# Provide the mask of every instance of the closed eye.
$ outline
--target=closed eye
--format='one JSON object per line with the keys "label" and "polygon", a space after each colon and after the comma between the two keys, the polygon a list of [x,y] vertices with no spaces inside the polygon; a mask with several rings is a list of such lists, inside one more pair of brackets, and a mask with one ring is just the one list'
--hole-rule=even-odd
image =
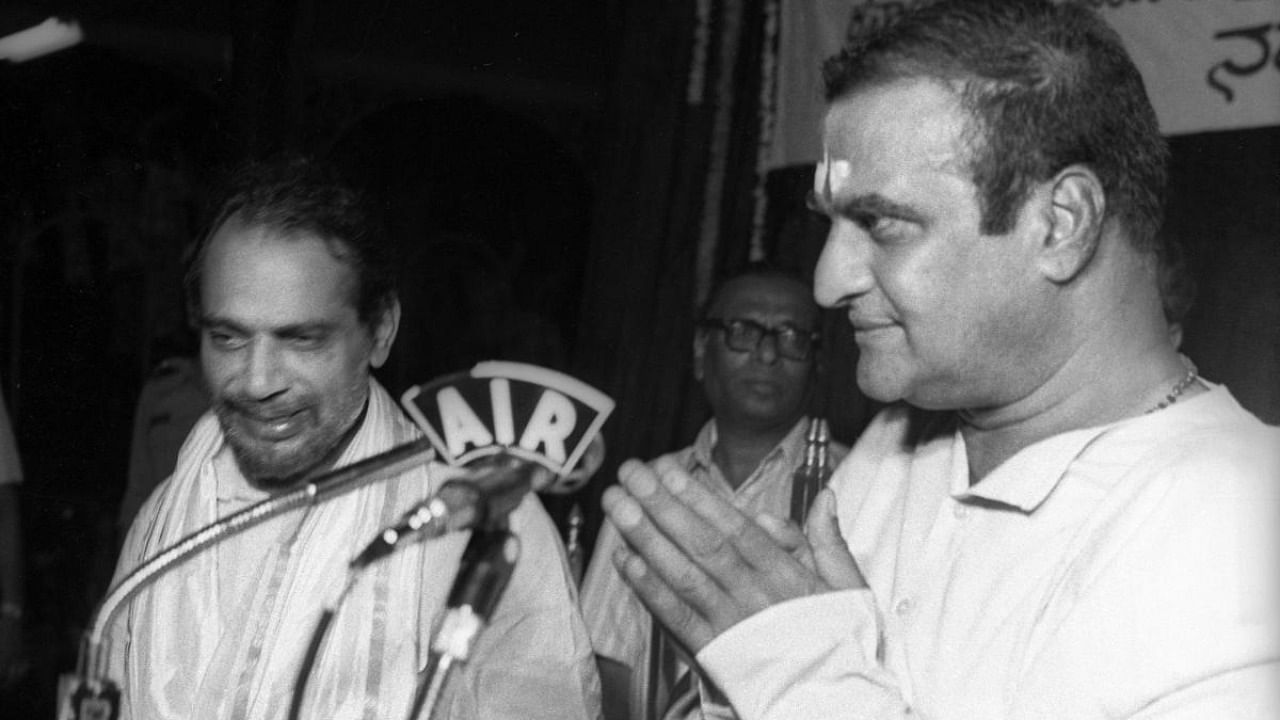
{"label": "closed eye", "polygon": [[237,349],[244,346],[246,342],[245,336],[240,334],[214,328],[205,330],[205,337],[214,349],[222,351],[228,351]]}
{"label": "closed eye", "polygon": [[877,242],[885,243],[904,239],[915,229],[916,223],[904,218],[883,214],[865,212],[852,214],[851,220],[861,228]]}
{"label": "closed eye", "polygon": [[920,213],[907,204],[888,199],[878,194],[870,194],[836,201],[833,208],[837,213],[864,228],[871,231],[887,222],[901,222],[920,224],[923,219]]}
{"label": "closed eye", "polygon": [[325,345],[329,337],[328,333],[318,332],[300,332],[287,335],[285,338],[291,346],[298,349],[307,350],[319,348]]}
{"label": "closed eye", "polygon": [[275,330],[274,335],[294,349],[305,351],[319,349],[327,346],[338,329],[333,323],[321,322],[308,322],[291,325],[283,326]]}

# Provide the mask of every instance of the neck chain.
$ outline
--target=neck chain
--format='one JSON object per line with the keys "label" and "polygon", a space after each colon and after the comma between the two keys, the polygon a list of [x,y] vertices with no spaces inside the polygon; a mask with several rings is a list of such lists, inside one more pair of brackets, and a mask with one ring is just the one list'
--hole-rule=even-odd
{"label": "neck chain", "polygon": [[1175,403],[1180,397],[1198,378],[1198,371],[1195,366],[1189,364],[1189,368],[1187,372],[1172,388],[1165,398],[1149,409],[1143,414],[1149,414],[1164,409]]}

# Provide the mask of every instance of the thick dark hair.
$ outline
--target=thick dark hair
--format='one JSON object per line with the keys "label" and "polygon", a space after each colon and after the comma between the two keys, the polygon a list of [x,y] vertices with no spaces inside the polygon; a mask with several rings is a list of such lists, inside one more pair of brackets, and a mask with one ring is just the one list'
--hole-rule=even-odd
{"label": "thick dark hair", "polygon": [[323,240],[333,254],[353,269],[357,283],[355,305],[360,322],[371,327],[396,300],[394,253],[385,234],[371,212],[362,193],[345,184],[332,167],[310,158],[292,157],[246,165],[232,174],[208,229],[193,252],[184,280],[189,316],[194,320],[200,317],[200,287],[202,267],[210,240],[225,223],[233,220],[251,227],[266,228],[286,236],[310,235]]}
{"label": "thick dark hair", "polygon": [[918,8],[876,33],[853,42],[823,66],[827,100],[832,103],[867,87],[910,78],[932,78],[953,88],[972,123],[967,131],[970,153],[969,168],[980,194],[983,233],[998,234],[1009,231],[1033,184],[1043,181],[1070,164],[1086,164],[1100,178],[1106,197],[1106,219],[1116,219],[1137,248],[1159,251],[1157,233],[1162,222],[1169,154],[1139,74],[1114,31],[1084,5],[1036,0],[945,0]]}

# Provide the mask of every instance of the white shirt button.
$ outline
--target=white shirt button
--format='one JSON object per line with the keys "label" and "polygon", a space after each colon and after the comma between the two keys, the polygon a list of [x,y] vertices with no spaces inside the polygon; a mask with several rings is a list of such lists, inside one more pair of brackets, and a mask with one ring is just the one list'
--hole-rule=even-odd
{"label": "white shirt button", "polygon": [[903,598],[897,602],[894,608],[894,612],[899,616],[904,616],[910,613],[914,606],[912,600],[908,598]]}
{"label": "white shirt button", "polygon": [[969,506],[958,503],[953,508],[953,513],[955,518],[963,520],[969,515]]}

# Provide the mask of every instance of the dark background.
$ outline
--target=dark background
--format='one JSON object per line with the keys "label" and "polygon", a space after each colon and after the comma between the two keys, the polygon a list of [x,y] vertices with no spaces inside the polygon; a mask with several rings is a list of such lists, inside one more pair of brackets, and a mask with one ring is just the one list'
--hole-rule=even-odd
{"label": "dark background", "polygon": [[[617,399],[618,409],[604,431],[610,450],[605,470],[577,495],[545,498],[558,522],[575,502],[585,510],[587,548],[599,524],[598,498],[622,457],[650,457],[688,443],[707,412],[689,370],[693,310],[699,298],[699,257],[718,273],[746,262],[755,188],[768,198],[763,248],[772,259],[810,270],[820,248],[825,222],[802,210],[811,168],[786,169],[760,177],[755,160],[761,58],[770,48],[765,18],[769,0],[716,0],[702,19],[688,0],[413,1],[83,0],[16,3],[0,8],[0,36],[57,13],[79,17],[88,38],[77,48],[0,71],[0,376],[28,476],[21,490],[27,547],[28,641],[37,665],[16,699],[1,698],[7,717],[50,716],[54,676],[72,670],[79,634],[109,580],[119,539],[114,522],[126,472],[131,421],[142,383],[159,360],[188,346],[178,279],[184,251],[201,228],[211,184],[224,168],[245,158],[295,150],[329,157],[376,195],[402,248],[405,319],[393,358],[380,376],[392,393],[489,358],[519,359],[569,371]],[[1182,243],[1199,293],[1186,320],[1185,350],[1208,378],[1228,384],[1242,403],[1274,424],[1280,414],[1280,130],[1269,128],[1173,137],[1174,169],[1168,232]],[[826,318],[829,369],[814,409],[829,415],[838,438],[850,442],[874,409],[852,389],[853,344],[840,317]],[[700,67],[703,93],[693,98],[689,74]]]}

